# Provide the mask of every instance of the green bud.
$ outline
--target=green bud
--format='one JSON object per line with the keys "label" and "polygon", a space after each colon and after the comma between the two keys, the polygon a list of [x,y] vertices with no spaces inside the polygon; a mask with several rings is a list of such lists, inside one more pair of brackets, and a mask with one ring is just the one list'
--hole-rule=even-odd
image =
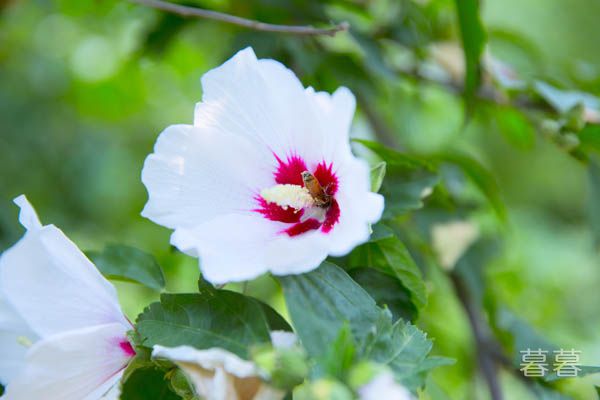
{"label": "green bud", "polygon": [[584,118],[585,114],[585,107],[583,103],[579,103],[573,107],[565,113],[565,127],[570,130],[577,132],[583,129],[586,123]]}
{"label": "green bud", "polygon": [[341,383],[337,381],[329,379],[321,379],[313,382],[307,382],[300,386],[296,387],[293,393],[294,400],[353,400],[353,395],[350,389]]}
{"label": "green bud", "polygon": [[194,391],[191,386],[187,378],[183,372],[179,369],[175,369],[170,375],[169,373],[170,380],[170,384],[172,391],[184,399],[194,399],[195,395]]}
{"label": "green bud", "polygon": [[554,120],[550,119],[544,119],[540,125],[540,129],[543,135],[549,138],[555,138],[559,136],[562,125],[559,121]]}
{"label": "green bud", "polygon": [[268,374],[270,383],[273,387],[285,390],[289,390],[302,383],[308,374],[309,370],[305,352],[301,348],[296,346],[289,348],[285,348],[275,349],[270,346],[263,346],[253,349],[252,355],[253,360],[262,370]]}
{"label": "green bud", "polygon": [[556,140],[557,144],[566,151],[572,151],[580,145],[580,141],[578,136],[572,132],[567,132],[560,136]]}

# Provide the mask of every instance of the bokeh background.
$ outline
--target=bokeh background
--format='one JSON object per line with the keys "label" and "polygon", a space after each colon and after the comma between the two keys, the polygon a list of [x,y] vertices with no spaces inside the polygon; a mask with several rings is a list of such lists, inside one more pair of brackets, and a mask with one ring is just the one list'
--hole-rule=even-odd
{"label": "bokeh background", "polygon": [[[483,103],[466,123],[464,101],[454,89],[453,72],[446,68],[442,84],[410,74],[416,66],[433,63],[435,45],[458,46],[459,34],[452,0],[360,0],[348,1],[244,0],[191,0],[189,4],[274,23],[317,24],[346,20],[353,26],[350,33],[314,38],[254,32],[230,25],[203,20],[184,19],[123,1],[95,0],[16,0],[0,2],[0,249],[6,249],[22,235],[12,198],[24,192],[36,207],[43,222],[59,226],[84,250],[100,250],[108,243],[129,244],[154,254],[166,271],[168,291],[195,291],[198,274],[197,261],[171,250],[168,231],[139,216],[147,196],[139,177],[142,165],[160,131],[170,124],[192,122],[194,103],[201,99],[200,76],[244,47],[251,45],[260,57],[277,58],[293,68],[305,84],[327,91],[343,85],[352,89],[360,99],[353,134],[362,137],[376,137],[410,151],[425,154],[456,148],[467,152],[487,166],[497,180],[508,211],[508,226],[498,229],[497,222],[482,215],[494,231],[501,232],[503,247],[485,266],[485,295],[558,346],[582,350],[582,363],[600,366],[600,265],[589,214],[592,203],[588,168],[539,133],[537,124],[514,107]],[[561,87],[600,94],[599,1],[589,0],[485,0],[482,17],[493,56],[509,64],[525,79],[540,79]],[[417,323],[435,339],[434,352],[457,359],[456,365],[439,369],[431,376],[425,399],[486,399],[486,386],[476,372],[471,334],[464,314],[444,273],[428,268],[429,304]],[[132,284],[118,283],[127,314],[133,319],[158,294]],[[600,384],[597,375],[560,383],[566,394],[575,399],[596,399],[593,384]],[[269,278],[261,278],[246,288],[250,293],[282,307],[276,286]],[[504,373],[501,378],[509,400],[535,398],[516,377]]]}

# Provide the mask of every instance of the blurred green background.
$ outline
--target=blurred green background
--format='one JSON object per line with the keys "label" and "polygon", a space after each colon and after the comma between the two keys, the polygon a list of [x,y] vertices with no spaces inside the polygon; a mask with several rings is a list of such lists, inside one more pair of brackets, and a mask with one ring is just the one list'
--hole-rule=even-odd
{"label": "blurred green background", "polygon": [[[504,247],[485,269],[486,295],[501,303],[558,346],[582,350],[582,363],[600,366],[600,265],[589,222],[589,187],[587,167],[539,135],[533,123],[513,108],[485,103],[465,125],[463,100],[444,85],[406,77],[397,70],[427,61],[431,43],[457,41],[458,33],[453,2],[444,0],[394,1],[196,0],[190,4],[275,23],[315,24],[349,20],[353,31],[333,37],[306,38],[254,32],[229,25],[202,20],[186,20],[122,1],[92,0],[28,1],[0,1],[0,250],[8,247],[22,235],[12,198],[24,192],[37,209],[42,221],[60,226],[83,250],[100,250],[108,243],[124,243],[154,253],[167,273],[169,291],[194,291],[198,274],[197,261],[173,251],[169,245],[169,231],[139,216],[147,197],[139,174],[159,132],[171,123],[191,123],[194,105],[201,97],[200,75],[250,44],[260,57],[275,58],[294,68],[304,83],[325,91],[348,85],[359,97],[359,110],[354,124],[355,135],[373,137],[371,112],[377,113],[388,127],[394,142],[413,152],[426,153],[452,148],[465,150],[493,171],[508,209],[508,228],[490,228],[503,233]],[[562,87],[600,94],[600,55],[598,51],[600,1],[583,0],[485,0],[482,15],[492,54],[515,67],[521,77],[544,80]],[[435,341],[434,352],[458,359],[454,366],[439,368],[430,379],[426,395],[434,399],[486,399],[486,388],[474,369],[474,351],[466,319],[443,273],[432,268],[427,274],[430,292],[429,305],[418,322]],[[119,283],[125,310],[132,319],[157,294],[132,284]],[[598,375],[560,384],[575,399],[596,399],[592,383],[600,385]],[[277,289],[268,277],[251,283],[249,293],[280,305]],[[506,374],[501,377],[509,400],[533,398],[518,380]]]}

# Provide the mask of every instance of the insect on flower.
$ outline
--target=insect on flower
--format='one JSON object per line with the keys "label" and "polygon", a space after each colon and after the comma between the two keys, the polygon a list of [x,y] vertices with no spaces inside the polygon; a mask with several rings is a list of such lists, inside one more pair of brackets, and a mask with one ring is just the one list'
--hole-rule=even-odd
{"label": "insect on flower", "polygon": [[308,171],[302,172],[302,176],[304,187],[306,187],[314,201],[315,205],[325,208],[329,207],[331,203],[332,196],[327,193],[327,188],[323,188],[315,177]]}
{"label": "insect on flower", "polygon": [[370,225],[381,217],[384,203],[382,195],[370,192],[370,177],[368,164],[352,155],[349,142],[349,131],[355,108],[355,98],[347,88],[341,88],[331,94],[304,87],[292,71],[274,60],[257,59],[252,49],[246,48],[219,67],[208,72],[202,77],[203,99],[196,106],[193,125],[174,125],[165,129],[158,138],[153,153],[146,158],[141,178],[150,196],[141,215],[174,230],[171,243],[187,254],[198,257],[204,278],[216,284],[251,279],[266,272],[282,275],[304,273],[317,267],[328,255],[341,256],[367,240],[370,234]]}

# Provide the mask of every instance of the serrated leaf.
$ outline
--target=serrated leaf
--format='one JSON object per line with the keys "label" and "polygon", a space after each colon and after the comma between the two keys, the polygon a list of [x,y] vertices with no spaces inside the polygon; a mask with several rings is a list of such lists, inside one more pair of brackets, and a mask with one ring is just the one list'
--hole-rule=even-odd
{"label": "serrated leaf", "polygon": [[432,342],[426,338],[426,334],[413,325],[402,320],[392,323],[390,313],[382,310],[376,325],[371,330],[362,348],[361,357],[387,365],[392,369],[397,379],[410,389],[415,390],[424,384],[426,372],[432,368],[453,363],[450,359],[439,357],[429,358],[427,357],[432,347]]}
{"label": "serrated leaf", "polygon": [[187,345],[200,349],[207,349],[213,347],[219,347],[230,351],[243,358],[249,358],[248,350],[251,345],[270,342],[269,327],[268,320],[260,303],[252,298],[233,292],[225,290],[206,290],[196,294],[162,294],[160,302],[150,304],[139,317],[136,324],[137,330],[143,341],[143,345],[150,347],[157,344],[170,347]]}
{"label": "serrated leaf", "polygon": [[298,335],[309,355],[318,360],[328,353],[346,324],[349,328],[355,343],[358,359],[366,359],[388,364],[403,383],[413,389],[423,384],[425,371],[444,362],[439,358],[428,360],[427,355],[431,348],[431,343],[419,329],[400,320],[393,324],[391,313],[387,310],[377,307],[373,299],[340,268],[330,262],[324,262],[318,269],[301,275],[280,277],[289,311]]}
{"label": "serrated leaf", "polygon": [[130,281],[138,283],[158,291],[165,287],[165,279],[161,267],[152,255],[136,248],[123,245],[116,245],[107,245],[103,251],[99,252],[92,251],[85,253],[98,268],[102,274],[111,279]]}
{"label": "serrated leaf", "polygon": [[137,369],[122,386],[120,400],[146,400],[150,399],[157,400],[178,400],[182,399],[169,388],[169,384],[165,377],[165,372],[154,368],[145,368],[141,369]]}
{"label": "serrated leaf", "polygon": [[284,276],[278,278],[282,285],[287,305],[294,327],[308,354],[313,357],[319,357],[327,353],[330,345],[337,337],[344,324],[348,323],[352,334],[356,342],[364,341],[368,328],[374,324],[378,317],[378,312],[375,302],[368,293],[349,277],[347,273],[337,266],[325,261],[318,269],[305,274]]}
{"label": "serrated leaf", "polygon": [[483,25],[480,16],[480,7],[479,0],[455,0],[456,7],[461,35],[461,39],[464,52],[465,67],[464,88],[465,97],[467,101],[467,105],[472,105],[477,90],[481,81],[481,67],[480,63],[486,41],[486,37]]}
{"label": "serrated leaf", "polygon": [[379,224],[374,227],[374,233],[370,241],[358,247],[347,257],[346,264],[349,269],[356,268],[373,268],[398,280],[402,285],[409,292],[410,298],[417,310],[421,309],[426,303],[426,288],[421,273],[404,244],[400,240],[389,228],[382,224]]}
{"label": "serrated leaf", "polygon": [[382,185],[385,176],[386,170],[386,162],[382,161],[371,168],[371,192],[378,192]]}

